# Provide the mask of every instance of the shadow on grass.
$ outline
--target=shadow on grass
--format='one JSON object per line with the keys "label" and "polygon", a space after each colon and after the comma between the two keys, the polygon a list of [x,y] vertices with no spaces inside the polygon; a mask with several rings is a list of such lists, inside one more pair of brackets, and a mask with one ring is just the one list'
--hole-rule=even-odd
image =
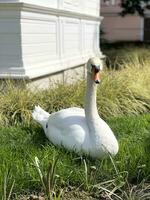
{"label": "shadow on grass", "polygon": [[25,132],[30,135],[31,140],[30,143],[31,143],[35,146],[37,147],[44,146],[49,143],[49,142],[45,135],[44,130],[39,126],[37,126],[29,127],[24,126],[20,128]]}

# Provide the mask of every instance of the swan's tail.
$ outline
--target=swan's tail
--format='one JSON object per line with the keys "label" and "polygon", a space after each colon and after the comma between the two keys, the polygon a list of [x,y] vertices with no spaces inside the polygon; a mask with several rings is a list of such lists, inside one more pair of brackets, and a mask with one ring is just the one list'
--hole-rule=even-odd
{"label": "swan's tail", "polygon": [[47,122],[48,122],[48,119],[50,115],[49,113],[45,111],[39,106],[35,106],[34,111],[33,109],[32,115],[33,119],[37,121],[37,122],[41,124],[44,129],[45,130]]}

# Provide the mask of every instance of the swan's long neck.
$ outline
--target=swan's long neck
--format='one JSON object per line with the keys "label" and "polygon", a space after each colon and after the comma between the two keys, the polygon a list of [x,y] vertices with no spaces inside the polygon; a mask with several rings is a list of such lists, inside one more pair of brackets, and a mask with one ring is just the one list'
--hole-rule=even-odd
{"label": "swan's long neck", "polygon": [[85,99],[85,114],[86,118],[88,121],[92,121],[98,118],[99,117],[97,109],[96,98],[97,91],[97,87],[93,80],[92,81],[91,76],[88,72],[87,75],[87,85]]}

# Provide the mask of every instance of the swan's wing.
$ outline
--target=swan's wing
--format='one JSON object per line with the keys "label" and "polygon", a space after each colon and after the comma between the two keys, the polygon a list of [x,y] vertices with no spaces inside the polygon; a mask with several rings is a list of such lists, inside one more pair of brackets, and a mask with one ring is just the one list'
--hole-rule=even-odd
{"label": "swan's wing", "polygon": [[84,120],[85,122],[85,117],[84,110],[80,108],[72,107],[74,108],[70,108],[64,109],[50,115],[48,124],[50,124],[58,128],[62,129],[62,130],[67,128],[69,126],[79,124],[77,125],[82,125],[80,124],[85,123]]}
{"label": "swan's wing", "polygon": [[57,112],[51,115],[50,115],[48,123],[48,131],[46,134],[49,139],[50,140],[55,144],[61,144],[65,146],[69,146],[67,147],[72,149],[73,145],[80,144],[80,146],[84,143],[86,142],[85,139],[87,140],[89,134],[88,133],[88,129],[85,118],[84,110],[79,108],[69,108]]}

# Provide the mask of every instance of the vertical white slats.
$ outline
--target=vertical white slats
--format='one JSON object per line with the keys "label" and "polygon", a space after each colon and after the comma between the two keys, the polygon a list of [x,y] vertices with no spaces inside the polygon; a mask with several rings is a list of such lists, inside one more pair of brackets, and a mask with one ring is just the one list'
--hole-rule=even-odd
{"label": "vertical white slats", "polygon": [[[40,5],[43,5],[43,1],[37,0],[20,0],[20,2],[31,3],[32,5],[30,10],[30,5],[25,9],[11,7],[6,9],[4,5],[4,11],[1,7],[0,18],[0,77],[4,74],[12,74],[19,76],[24,74],[25,77],[33,78],[62,71],[85,63],[90,56],[96,55],[99,50],[98,42],[99,40],[99,23],[96,18],[91,17],[91,21],[89,16],[97,16],[96,11],[99,0],[93,0],[89,1],[81,0],[45,0],[45,8],[47,5],[47,9],[42,7],[40,11]],[[53,12],[49,12],[51,7],[56,7],[62,10],[59,14],[55,8],[56,16]],[[71,16],[66,17],[64,13],[69,11],[73,13]],[[81,11],[82,15],[77,14]],[[35,10],[33,6],[35,3]]]}

